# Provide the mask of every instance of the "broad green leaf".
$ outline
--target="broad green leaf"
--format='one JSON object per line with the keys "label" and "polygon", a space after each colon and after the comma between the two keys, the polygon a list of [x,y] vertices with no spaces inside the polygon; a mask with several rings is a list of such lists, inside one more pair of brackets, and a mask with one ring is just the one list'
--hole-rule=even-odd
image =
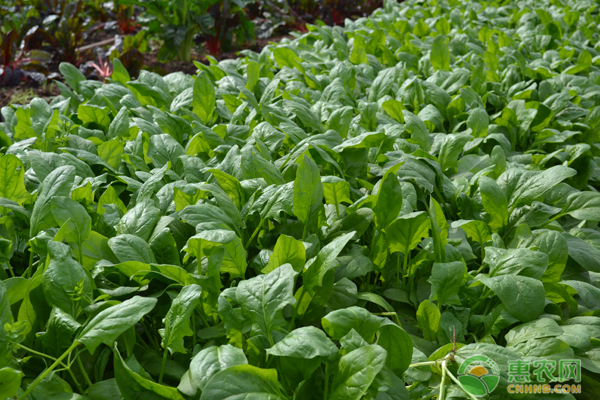
{"label": "broad green leaf", "polygon": [[267,400],[284,400],[288,398],[281,391],[277,377],[277,371],[274,369],[263,369],[248,365],[238,365],[220,371],[209,380],[202,393],[200,400],[240,400],[244,399]]}
{"label": "broad green leaf", "polygon": [[411,139],[419,145],[423,151],[429,151],[431,145],[430,141],[429,132],[422,120],[411,112],[403,109],[402,113],[405,121],[405,128],[411,135]]}
{"label": "broad green leaf", "polygon": [[338,354],[338,349],[332,341],[327,337],[323,331],[311,326],[296,329],[291,332],[279,342],[267,350],[267,354],[277,356],[281,356],[308,359],[312,359],[316,357],[324,357],[328,358]]}
{"label": "broad green leaf", "polygon": [[68,196],[71,190],[75,177],[76,168],[72,166],[68,165],[57,168],[48,175],[42,184],[32,211],[30,227],[30,237],[33,237],[42,230],[51,227],[55,225],[54,219],[52,215],[51,204],[52,198],[56,196]]}
{"label": "broad green leaf", "polygon": [[129,137],[129,121],[127,109],[124,107],[119,110],[119,111],[110,124],[107,134],[107,138],[111,139],[119,137]]}
{"label": "broad green leaf", "polygon": [[0,386],[2,389],[1,393],[2,397],[9,398],[16,398],[19,389],[21,385],[21,380],[24,374],[22,372],[9,367],[5,367],[0,370]]}
{"label": "broad green leaf", "polygon": [[563,332],[563,329],[553,319],[547,318],[540,318],[540,319],[522,324],[510,330],[506,335],[507,345],[512,346],[535,339],[560,336]]}
{"label": "broad green leaf", "polygon": [[260,275],[248,280],[241,281],[236,290],[236,297],[242,308],[242,313],[257,325],[258,331],[268,339],[271,345],[274,344],[272,336],[273,331],[284,326],[285,322],[282,313],[283,308],[287,305],[292,305],[296,302],[293,295],[293,290],[296,273],[290,264],[286,264],[274,270],[266,275]]}
{"label": "broad green leaf", "polygon": [[328,271],[337,265],[336,259],[344,247],[354,236],[354,232],[350,232],[342,236],[338,237],[321,249],[317,256],[313,259],[308,261],[302,274],[303,282],[303,289],[313,297],[315,294],[315,289],[320,286],[322,286],[323,278]]}
{"label": "broad green leaf", "polygon": [[320,175],[318,167],[311,158],[305,155],[301,161],[296,174],[296,178],[294,183],[293,202],[293,212],[304,225],[304,230],[303,237],[305,237],[311,226],[315,225],[319,210],[322,208],[323,196],[323,186],[321,182]]}
{"label": "broad green leaf", "polygon": [[590,309],[597,309],[600,305],[600,289],[586,282],[576,281],[570,280],[566,280],[561,283],[568,286],[569,286],[576,290],[577,294],[582,301],[585,306]]}
{"label": "broad green leaf", "polygon": [[22,205],[24,201],[28,199],[30,195],[25,186],[24,176],[25,172],[25,168],[19,158],[11,154],[6,154],[0,158],[0,181],[2,184],[0,187],[0,197],[6,198]]}
{"label": "broad green leaf", "polygon": [[221,247],[225,248],[225,252],[221,268],[221,273],[229,273],[232,278],[244,276],[247,267],[246,252],[241,241],[234,231],[229,230],[218,229],[214,230],[204,230],[200,233],[189,238],[187,243],[183,250],[189,254],[184,258],[185,262],[190,256],[194,256],[200,259],[205,256],[210,254],[214,249]]}
{"label": "broad green leaf", "polygon": [[371,343],[382,322],[381,318],[374,315],[364,308],[354,306],[347,308],[334,311],[323,317],[321,321],[323,328],[332,339],[339,340],[346,335],[353,329],[363,337],[367,342]]}
{"label": "broad green leaf", "polygon": [[106,309],[97,314],[84,328],[78,335],[76,340],[84,344],[89,352],[93,354],[98,346],[103,343],[111,347],[115,340],[123,333],[133,326],[145,315],[152,311],[157,302],[157,298],[135,296],[130,299]]}
{"label": "broad green leaf", "polygon": [[90,236],[91,232],[92,220],[84,207],[76,201],[67,197],[57,196],[52,198],[51,203],[51,210],[55,221],[61,226],[66,223],[68,231],[65,236],[66,241],[74,242],[81,244]]}
{"label": "broad green leaf", "polygon": [[136,261],[128,261],[123,263],[112,265],[109,269],[114,269],[133,280],[142,285],[148,284],[152,278],[160,278],[169,283],[178,283],[182,285],[187,285],[199,282],[196,278],[184,269],[175,265],[169,265],[147,264]]}
{"label": "broad green leaf", "polygon": [[193,285],[184,286],[178,296],[174,299],[168,312],[163,321],[165,328],[158,330],[162,340],[162,344],[164,348],[168,348],[171,353],[179,352],[180,353],[187,353],[183,340],[185,336],[190,336],[195,334],[190,327],[190,320],[196,307],[199,303],[202,289],[199,285],[191,284]]}
{"label": "broad green leaf", "polygon": [[410,336],[399,326],[386,319],[379,328],[379,335],[376,343],[387,351],[386,365],[398,376],[402,376],[407,369],[411,362],[413,354],[413,342]]}
{"label": "broad green leaf", "polygon": [[321,180],[323,187],[324,199],[327,204],[338,205],[343,202],[349,204],[353,203],[350,197],[350,184],[346,181],[340,178],[333,176],[323,176]]}
{"label": "broad green leaf", "polygon": [[428,236],[430,225],[430,220],[425,212],[420,211],[402,215],[393,222],[384,230],[388,241],[390,245],[390,252],[400,252],[406,254],[417,246],[424,238]]}
{"label": "broad green leaf", "polygon": [[430,55],[431,66],[432,65],[436,71],[441,70],[449,70],[450,68],[451,55],[445,40],[444,36],[436,36],[433,42]]}
{"label": "broad green leaf", "polygon": [[437,301],[440,304],[445,304],[460,305],[460,301],[458,297],[458,293],[463,284],[466,268],[464,262],[460,261],[452,261],[454,262],[440,263],[434,263],[432,269],[431,275],[428,281],[431,283],[431,300]]}
{"label": "broad green leaf", "polygon": [[117,384],[122,395],[125,399],[130,400],[154,399],[182,400],[185,398],[175,388],[158,384],[137,372],[132,369],[122,357],[116,345],[113,347],[113,366]]}
{"label": "broad green leaf", "polygon": [[355,34],[353,42],[353,47],[350,56],[349,60],[354,64],[368,64],[368,59],[367,57],[365,41],[362,35],[358,34]]}
{"label": "broad green leaf", "polygon": [[204,230],[208,227],[226,229],[232,230],[237,233],[239,230],[234,221],[219,207],[209,204],[199,204],[197,205],[191,205],[184,208],[179,215],[182,220],[190,225],[197,227],[197,230]]}
{"label": "broad green leaf", "polygon": [[117,234],[130,234],[135,235],[146,241],[150,239],[151,234],[160,218],[160,212],[154,205],[152,201],[145,199],[138,203],[123,216],[119,221],[116,227]]}
{"label": "broad green leaf", "polygon": [[566,266],[569,255],[569,247],[566,240],[559,232],[553,231],[545,231],[533,240],[532,245],[538,248],[538,251],[546,253],[548,256],[548,265],[541,280],[545,282],[558,282]]}
{"label": "broad green leaf", "polygon": [[587,270],[595,272],[600,272],[600,250],[581,238],[576,237],[567,233],[563,233],[563,236],[566,240],[568,247],[568,256],[581,266]]}
{"label": "broad green leaf", "polygon": [[235,177],[217,169],[209,169],[208,172],[211,172],[217,181],[219,185],[231,199],[238,208],[241,209],[245,202],[245,196],[242,187],[240,183]]}
{"label": "broad green leaf", "polygon": [[335,371],[330,394],[328,398],[332,400],[357,400],[361,399],[379,372],[383,369],[387,355],[386,350],[377,345],[368,345],[357,349],[350,352],[341,358],[338,365],[337,371]]}
{"label": "broad green leaf", "polygon": [[127,82],[131,81],[131,77],[130,77],[129,73],[122,63],[117,57],[112,60],[113,68],[113,72],[111,78],[116,81],[125,85]]}
{"label": "broad green leaf", "polygon": [[122,160],[122,157],[124,153],[125,143],[115,139],[105,142],[98,147],[98,155],[108,163],[113,169],[117,170],[121,164]]}
{"label": "broad green leaf", "polygon": [[467,120],[467,125],[472,131],[472,136],[476,138],[483,137],[487,135],[489,124],[489,117],[487,112],[482,108],[475,108],[470,114]]}
{"label": "broad green leaf", "polygon": [[422,330],[424,338],[429,341],[433,341],[436,339],[440,321],[441,315],[439,308],[435,304],[428,300],[424,300],[424,301],[420,303],[416,314],[418,323]]}
{"label": "broad green leaf", "polygon": [[479,181],[480,190],[484,208],[490,218],[488,224],[494,233],[507,225],[509,216],[508,203],[506,196],[502,190],[494,180],[482,177]]}
{"label": "broad green leaf", "polygon": [[188,372],[191,385],[201,392],[214,375],[223,370],[240,365],[244,365],[248,363],[247,359],[242,350],[230,345],[224,345],[220,346],[212,346],[202,350],[191,359],[190,368]]}
{"label": "broad green leaf", "polygon": [[467,236],[468,237],[477,242],[482,246],[488,241],[492,239],[492,237],[488,226],[485,222],[476,220],[459,220],[452,223],[452,227],[455,228],[459,227],[464,230]]}
{"label": "broad green leaf", "polygon": [[72,259],[70,255],[70,248],[63,243],[51,241],[47,243],[50,262],[43,275],[43,285],[44,295],[49,305],[57,307],[76,318],[82,308],[93,302],[92,291],[92,284],[86,272],[80,264]]}
{"label": "broad green leaf", "polygon": [[268,185],[281,185],[285,183],[284,178],[276,167],[262,156],[258,150],[257,151],[253,145],[243,147],[242,152],[241,163],[242,175],[244,179],[253,179],[262,178],[266,181]]}
{"label": "broad green leaf", "polygon": [[489,262],[490,266],[489,275],[492,276],[512,274],[517,275],[521,275],[539,279],[544,275],[549,262],[548,256],[542,252],[525,249],[510,249],[506,254],[496,259],[492,256],[495,260]]}
{"label": "broad green leaf", "polygon": [[137,261],[150,264],[156,262],[154,255],[148,243],[147,243],[142,239],[137,236],[129,234],[122,234],[108,240],[108,244],[115,255],[120,262]]}
{"label": "broad green leaf", "polygon": [[566,205],[563,211],[564,214],[568,214],[575,218],[582,220],[591,220],[596,221],[600,220],[600,193],[596,192],[577,192],[577,193],[570,194],[566,200]]}
{"label": "broad green leaf", "polygon": [[403,113],[404,107],[400,101],[393,99],[383,102],[382,107],[387,114],[395,120],[400,123],[404,123],[404,117]]}
{"label": "broad green leaf", "polygon": [[443,143],[442,144],[438,158],[443,171],[447,171],[453,168],[457,168],[457,161],[466,143],[472,139],[471,135],[461,134],[454,134],[450,135],[446,135]]}
{"label": "broad green leaf", "polygon": [[54,356],[58,356],[71,346],[73,342],[73,338],[76,332],[81,326],[70,314],[63,311],[59,307],[54,307],[51,313],[46,327],[46,331],[40,336],[40,338],[47,352]]}
{"label": "broad green leaf", "polygon": [[403,200],[401,187],[396,174],[392,172],[388,172],[381,180],[375,206],[373,208],[375,223],[379,229],[385,229],[397,218],[402,208],[402,204]]}
{"label": "broad green leaf", "polygon": [[267,266],[261,271],[266,274],[287,263],[291,264],[292,268],[298,273],[301,272],[306,262],[306,250],[302,242],[297,240],[292,237],[281,234],[278,238],[274,248],[273,253],[270,257]]}
{"label": "broad green leaf", "polygon": [[481,277],[480,281],[490,288],[500,299],[505,306],[510,314],[523,322],[527,322],[536,318],[542,313],[545,303],[545,297],[543,285],[539,280],[523,276],[513,275],[502,275],[491,278]]}
{"label": "broad green leaf", "polygon": [[436,262],[440,263],[446,261],[445,254],[445,248],[447,241],[449,226],[439,203],[431,195],[428,210],[431,224],[432,238],[434,250],[434,257]]}
{"label": "broad green leaf", "polygon": [[152,135],[150,138],[146,155],[151,159],[153,164],[157,167],[162,167],[170,162],[175,170],[176,171],[181,171],[181,163],[179,158],[185,154],[184,148],[169,134],[158,134],[156,135]]}
{"label": "broad green leaf", "polygon": [[76,92],[80,92],[79,83],[86,80],[85,76],[80,72],[78,68],[66,62],[62,62],[59,66],[59,70],[63,75],[67,84]]}
{"label": "broad green leaf", "polygon": [[516,189],[509,200],[509,206],[513,209],[521,205],[529,205],[535,199],[542,196],[549,190],[564,180],[577,174],[576,170],[560,165],[558,165],[533,175],[519,186]]}
{"label": "broad green leaf", "polygon": [[106,109],[97,106],[80,104],[78,108],[78,112],[77,116],[83,123],[85,125],[89,127],[108,129],[108,128],[111,123],[110,118]]}
{"label": "broad green leaf", "polygon": [[259,64],[253,61],[252,61],[247,64],[246,68],[247,76],[248,79],[246,83],[245,88],[251,91],[253,90],[255,86],[259,79],[260,68]]}
{"label": "broad green leaf", "polygon": [[193,96],[192,107],[195,114],[199,117],[203,124],[208,125],[212,120],[216,102],[215,97],[215,90],[213,84],[207,74],[208,73],[202,73],[196,77],[193,88]]}
{"label": "broad green leaf", "polygon": [[284,105],[288,112],[295,114],[304,126],[308,128],[312,128],[315,132],[322,133],[324,132],[324,128],[316,114],[308,107],[301,103],[288,100],[284,100]]}
{"label": "broad green leaf", "polygon": [[273,54],[276,61],[279,66],[282,67],[286,66],[290,68],[296,68],[303,72],[302,66],[301,68],[300,60],[293,50],[289,48],[283,47],[278,47],[273,50]]}
{"label": "broad green leaf", "polygon": [[9,297],[7,292],[6,283],[0,280],[0,305],[2,305],[2,311],[0,315],[0,322],[2,325],[12,323],[14,320],[10,307]]}
{"label": "broad green leaf", "polygon": [[97,213],[102,214],[106,211],[104,207],[105,204],[112,204],[117,205],[119,209],[123,212],[123,214],[127,213],[127,209],[124,204],[122,200],[120,199],[112,185],[107,188],[98,201],[97,206]]}

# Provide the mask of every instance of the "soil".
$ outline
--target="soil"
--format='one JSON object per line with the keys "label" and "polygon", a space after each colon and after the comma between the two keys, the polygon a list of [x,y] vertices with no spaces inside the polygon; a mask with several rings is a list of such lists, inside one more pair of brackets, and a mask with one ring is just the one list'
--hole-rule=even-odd
{"label": "soil", "polygon": [[12,104],[20,104],[24,105],[29,103],[32,99],[37,97],[46,98],[50,98],[61,94],[56,84],[50,83],[46,85],[40,85],[32,81],[28,82],[24,82],[14,87],[0,87],[0,108]]}
{"label": "soil", "polygon": [[[193,62],[172,61],[165,63],[158,60],[157,57],[158,49],[144,54],[144,69],[151,70],[162,75],[180,71],[192,75],[196,73],[197,69]],[[267,39],[256,39],[255,43],[247,47],[235,49],[231,51],[222,53],[214,58],[218,60],[233,59],[240,57],[239,51],[247,49],[257,52],[259,52],[270,43],[276,43],[285,38],[293,39],[293,36],[286,35],[274,37]],[[208,65],[209,62],[206,56],[209,52],[199,53],[192,49],[192,60]]]}
{"label": "soil", "polygon": [[[56,85],[49,83],[45,86],[32,81],[27,81],[13,87],[4,87],[0,86],[0,108],[12,104],[28,104],[34,96],[48,99],[60,93]],[[195,74],[197,70],[193,62],[172,61],[165,63],[158,60],[157,57],[158,49],[144,53],[144,64],[143,68],[164,75],[174,72],[181,71],[187,74]],[[247,47],[238,49],[220,54],[217,58],[218,60],[239,58],[241,50],[248,49],[259,52],[270,43],[276,43],[285,38],[293,39],[293,36],[286,35],[274,37],[267,39],[256,39],[255,43]],[[84,43],[84,45],[96,43],[111,37],[102,29],[98,29],[89,36]],[[192,50],[192,59],[205,64],[209,63],[205,54],[200,54]],[[50,73],[54,72],[58,73],[58,63],[53,62],[49,66]]]}

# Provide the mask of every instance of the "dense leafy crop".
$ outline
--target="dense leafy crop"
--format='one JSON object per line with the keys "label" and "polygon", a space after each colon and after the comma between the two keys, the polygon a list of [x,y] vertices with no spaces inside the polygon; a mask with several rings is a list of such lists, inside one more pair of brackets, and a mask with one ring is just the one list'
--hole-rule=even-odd
{"label": "dense leafy crop", "polygon": [[27,107],[3,108],[0,202],[0,260],[4,276],[0,286],[0,380],[3,396],[37,399],[349,399],[468,398],[456,380],[458,364],[475,353],[491,357],[501,369],[500,384],[491,397],[507,398],[508,361],[579,359],[583,367],[583,385],[589,399],[600,389],[600,232],[599,155],[600,109],[598,15],[594,2],[526,0],[508,3],[455,1],[387,3],[385,9],[342,27],[313,26],[297,40],[201,68],[196,78],[177,73],[163,77],[144,71],[135,82],[117,62],[109,84],[88,81],[70,64],[60,66],[67,84],[51,105],[37,98]]}

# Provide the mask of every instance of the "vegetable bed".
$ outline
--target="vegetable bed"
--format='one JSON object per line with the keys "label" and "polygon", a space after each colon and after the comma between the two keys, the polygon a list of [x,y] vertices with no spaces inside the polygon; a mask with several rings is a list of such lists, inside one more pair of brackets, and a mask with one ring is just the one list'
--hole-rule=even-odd
{"label": "vegetable bed", "polygon": [[109,83],[88,80],[71,64],[60,65],[66,84],[58,83],[61,94],[50,103],[38,98],[25,107],[3,107],[0,134],[0,397],[24,399],[104,399],[299,400],[473,398],[459,383],[461,362],[475,355],[485,355],[497,365],[499,379],[488,398],[526,397],[509,393],[517,364],[520,381],[551,382],[559,373],[533,374],[533,366],[573,359],[581,365],[581,399],[595,399],[600,388],[600,166],[599,17],[595,1],[524,0],[503,3],[476,1],[389,2],[370,17],[346,22],[346,27],[309,26],[306,34],[236,59],[202,66],[196,76],[143,72],[134,82],[117,59]]}

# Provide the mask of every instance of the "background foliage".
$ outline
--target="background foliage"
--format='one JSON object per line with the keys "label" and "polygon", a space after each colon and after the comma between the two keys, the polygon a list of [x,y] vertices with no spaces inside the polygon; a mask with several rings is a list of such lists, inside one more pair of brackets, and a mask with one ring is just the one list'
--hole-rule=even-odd
{"label": "background foliage", "polygon": [[26,107],[2,107],[0,175],[0,256],[3,278],[0,284],[0,380],[6,395],[22,398],[156,399],[369,399],[468,398],[454,381],[459,363],[475,353],[490,356],[501,368],[500,386],[489,398],[506,399],[508,361],[579,359],[583,367],[583,399],[594,399],[599,388],[600,210],[598,148],[600,123],[597,12],[595,3],[527,0],[518,2],[457,1],[389,3],[369,17],[333,27],[308,24],[306,33],[235,60],[199,64],[196,76],[174,73],[163,77],[143,70],[135,81],[117,59],[107,84],[88,79],[71,64],[60,64],[66,84],[58,84],[62,94],[50,103],[36,98]]}
{"label": "background foliage", "polygon": [[[189,63],[192,59],[192,49],[215,56],[253,45],[256,38],[267,39],[274,35],[288,34],[293,29],[306,32],[305,24],[321,20],[330,25],[342,25],[345,19],[367,15],[383,4],[378,0],[319,0],[315,1],[227,0],[116,0],[108,3],[96,0],[2,0],[0,6],[0,86],[14,86],[23,81],[40,82],[57,74],[50,74],[60,62],[68,62],[80,67],[87,77],[105,79],[111,72],[102,66],[104,62],[118,57],[131,74],[137,77],[143,63],[143,55],[148,45],[139,41],[149,39],[161,42],[156,58],[160,61],[180,60]],[[84,43],[102,43],[96,39],[102,32],[104,37],[117,34],[117,42],[107,53],[93,54],[92,49],[81,50]],[[101,59],[95,66],[87,61],[95,62],[97,57]],[[129,45],[132,40],[136,42],[135,46]],[[92,67],[100,71],[97,75]]]}

